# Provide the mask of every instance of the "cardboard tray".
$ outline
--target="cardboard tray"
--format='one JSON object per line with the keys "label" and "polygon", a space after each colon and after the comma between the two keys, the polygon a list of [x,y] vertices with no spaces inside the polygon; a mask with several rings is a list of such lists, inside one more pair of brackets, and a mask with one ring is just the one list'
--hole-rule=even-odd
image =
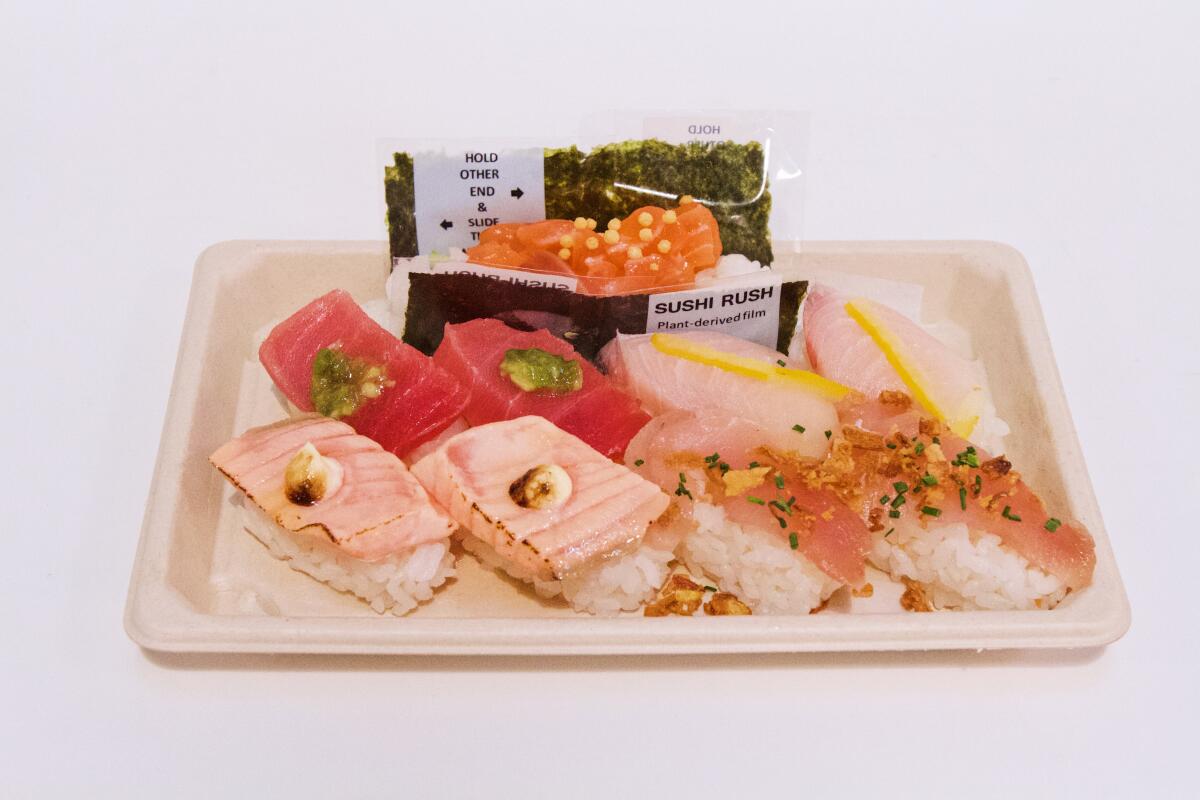
{"label": "cardboard tray", "polygon": [[410,617],[379,616],[352,596],[340,594],[275,560],[239,524],[233,491],[206,460],[212,450],[247,427],[280,419],[284,414],[254,356],[255,332],[331,288],[345,288],[361,301],[382,297],[388,264],[385,242],[224,242],[205,250],[197,263],[168,410],[130,587],[125,624],[131,638],[146,649],[176,652],[510,654],[708,653],[1079,647],[1110,643],[1129,628],[1130,611],[1070,417],[1031,276],[1022,255],[1007,246],[987,242],[805,243],[802,252],[779,256],[774,268],[804,276],[816,271],[883,277],[924,286],[923,320],[952,321],[966,329],[989,374],[999,414],[1012,425],[1008,454],[1051,506],[1083,521],[1097,540],[1095,583],[1051,611],[904,613],[885,590],[870,602],[855,601],[807,616],[594,618],[539,600],[529,591],[463,557],[457,578]]}

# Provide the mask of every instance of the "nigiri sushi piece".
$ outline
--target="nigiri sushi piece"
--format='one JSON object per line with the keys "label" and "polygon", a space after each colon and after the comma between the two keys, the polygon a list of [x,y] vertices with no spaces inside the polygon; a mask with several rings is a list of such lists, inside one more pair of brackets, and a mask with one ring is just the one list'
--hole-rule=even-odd
{"label": "nigiri sushi piece", "polygon": [[[843,499],[861,513],[872,533],[871,563],[909,585],[908,606],[918,609],[1018,609],[1053,608],[1070,592],[1089,586],[1095,566],[1095,544],[1083,525],[1050,511],[1004,455],[991,456],[983,443],[972,443],[962,430],[997,430],[995,423],[987,423],[990,401],[978,399],[979,365],[960,358],[910,320],[880,305],[850,300],[818,287],[811,290],[805,312],[805,341],[809,356],[820,372],[860,391],[838,405],[842,424],[827,466],[829,481],[843,487]],[[981,402],[985,420],[981,425],[971,410]]]}
{"label": "nigiri sushi piece", "polygon": [[919,325],[886,305],[862,298],[852,298],[820,285],[810,287],[804,306],[802,322],[809,361],[817,372],[874,400],[884,391],[908,393],[928,415],[944,423],[958,435],[991,441],[991,436],[1003,436],[1008,427],[998,420],[986,386],[986,378],[982,363],[962,357]]}
{"label": "nigiri sushi piece", "polygon": [[820,607],[840,586],[859,586],[865,580],[865,559],[872,542],[863,520],[832,491],[808,480],[804,468],[820,462],[778,452],[764,444],[771,435],[756,423],[718,411],[693,412],[673,411],[657,417],[631,441],[627,454],[635,470],[674,494],[675,512],[692,526],[678,549],[682,559],[694,576],[705,575],[751,608],[755,614],[805,614]]}
{"label": "nigiri sushi piece", "polygon": [[650,418],[632,397],[623,392],[564,341],[543,330],[519,331],[495,319],[479,319],[459,324],[446,324],[443,340],[433,357],[434,363],[472,389],[463,416],[472,426],[530,415],[542,416],[608,457],[620,457],[630,439]]}
{"label": "nigiri sushi piece", "polygon": [[314,411],[344,421],[397,456],[405,457],[410,451],[441,433],[459,418],[469,397],[468,388],[416,349],[404,343],[373,321],[345,291],[334,290],[310,302],[273,329],[259,349],[259,359],[281,392],[301,411]]}
{"label": "nigiri sushi piece", "polygon": [[[847,424],[827,463],[826,481],[841,488],[844,499],[864,517],[873,536],[870,562],[908,585],[914,609],[1052,609],[1071,591],[1078,591],[1090,585],[1095,565],[1095,543],[1083,525],[1047,508],[1005,456],[993,456],[954,434],[937,421],[902,413],[890,416],[882,413],[867,416],[878,432]],[[892,397],[892,409],[900,403]]]}
{"label": "nigiri sushi piece", "polygon": [[670,499],[656,486],[541,417],[527,416],[475,427],[449,438],[440,448],[412,466],[414,474],[460,525],[459,536],[465,548],[487,565],[531,584],[542,597],[561,595],[577,610],[600,614],[633,610],[652,598],[665,579],[672,553],[642,546],[648,525],[662,515]]}
{"label": "nigiri sushi piece", "polygon": [[763,438],[757,444],[808,457],[822,457],[829,448],[829,432],[837,427],[838,417],[833,403],[846,395],[846,388],[799,369],[784,355],[768,347],[719,332],[693,331],[679,334],[620,334],[601,351],[600,360],[614,381],[636,397],[653,415],[673,411],[719,411],[753,422],[763,430]]}
{"label": "nigiri sushi piece", "polygon": [[401,460],[343,422],[312,414],[249,430],[214,451],[209,461],[248,499],[246,527],[276,558],[340,591],[353,593],[367,602],[375,611],[404,615],[432,597],[434,589],[454,575],[454,560],[449,547],[454,521],[435,504]]}

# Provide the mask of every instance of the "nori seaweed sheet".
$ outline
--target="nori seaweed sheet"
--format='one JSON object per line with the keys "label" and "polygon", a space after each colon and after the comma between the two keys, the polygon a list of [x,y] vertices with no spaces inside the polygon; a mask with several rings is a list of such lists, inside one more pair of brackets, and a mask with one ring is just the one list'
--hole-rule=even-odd
{"label": "nori seaweed sheet", "polygon": [[418,254],[415,217],[415,193],[412,156],[406,153],[394,153],[394,165],[385,167],[385,193],[387,209],[386,220],[389,233],[390,250],[392,257],[412,257]]}
{"label": "nori seaweed sheet", "polygon": [[[440,274],[410,273],[408,302],[403,340],[426,354],[432,354],[442,341],[445,323],[459,323],[481,318],[496,318],[518,329],[527,330],[543,328],[568,342],[585,358],[593,362],[601,348],[619,332],[628,333],[645,333],[649,300],[655,295],[631,295],[608,297],[589,296],[553,287],[532,287],[470,274]],[[797,324],[799,304],[807,290],[807,281],[784,281],[781,292],[777,349],[786,353]]]}
{"label": "nori seaweed sheet", "polygon": [[739,253],[767,265],[773,260],[769,224],[771,197],[764,181],[764,154],[760,143],[697,142],[675,145],[656,139],[624,141],[595,148],[585,153],[574,146],[544,151],[546,218],[573,218],[581,214],[604,222],[611,217],[624,217],[640,206],[670,202],[667,198],[615,186],[619,183],[677,196],[687,194],[710,201],[708,206],[718,221],[724,253]]}
{"label": "nori seaweed sheet", "polygon": [[790,344],[797,328],[800,305],[807,293],[808,281],[783,281],[781,292],[779,315],[779,329],[776,350],[784,354],[788,353]]}
{"label": "nori seaweed sheet", "polygon": [[[724,252],[744,255],[765,265],[773,259],[769,227],[771,195],[764,181],[764,154],[760,143],[698,142],[676,145],[654,139],[626,141],[597,147],[586,153],[575,147],[545,149],[544,163],[546,218],[573,218],[582,214],[604,222],[611,217],[623,217],[642,205],[670,203],[670,199],[615,186],[620,183],[675,195],[689,194],[713,202],[708,206],[718,221]],[[410,257],[417,254],[413,160],[409,153],[394,153],[394,165],[385,167],[385,191],[391,256]]]}

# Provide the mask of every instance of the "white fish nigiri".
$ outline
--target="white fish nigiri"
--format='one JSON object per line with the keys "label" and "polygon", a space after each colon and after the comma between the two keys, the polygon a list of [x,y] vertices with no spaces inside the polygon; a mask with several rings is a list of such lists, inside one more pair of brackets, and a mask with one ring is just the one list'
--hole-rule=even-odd
{"label": "white fish nigiri", "polygon": [[[692,331],[667,337],[657,334],[619,335],[602,350],[600,358],[612,378],[655,415],[670,411],[721,411],[750,421],[762,427],[765,437],[761,444],[807,457],[822,457],[830,446],[826,432],[836,430],[837,416],[832,399],[798,379],[812,374],[799,370],[782,354],[766,346],[717,332]],[[673,354],[693,350],[692,358]],[[662,347],[665,338],[678,347]]]}

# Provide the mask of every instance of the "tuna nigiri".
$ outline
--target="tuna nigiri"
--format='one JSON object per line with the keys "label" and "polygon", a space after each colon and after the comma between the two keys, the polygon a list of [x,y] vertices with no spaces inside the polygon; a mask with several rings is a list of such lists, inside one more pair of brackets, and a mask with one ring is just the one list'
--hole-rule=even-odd
{"label": "tuna nigiri", "polygon": [[446,513],[432,502],[418,481],[398,458],[344,423],[313,414],[250,430],[222,446],[210,458],[212,464],[262,512],[248,517],[247,529],[293,568],[366,600],[375,610],[404,614],[432,596],[432,590],[453,575],[453,558],[449,551],[449,537],[455,526]]}
{"label": "tuna nigiri", "polygon": [[281,392],[301,411],[313,411],[347,421],[355,430],[379,443],[383,448],[401,457],[446,429],[459,417],[468,402],[468,389],[452,375],[437,366],[431,359],[404,343],[373,321],[345,291],[335,290],[317,298],[277,325],[260,347],[259,358]]}
{"label": "tuna nigiri", "polygon": [[486,563],[534,585],[540,594],[551,596],[561,593],[575,608],[601,614],[633,609],[652,597],[664,578],[671,553],[641,547],[648,525],[662,515],[670,500],[658,487],[540,417],[529,416],[475,427],[454,436],[413,466],[414,473],[461,527],[460,536],[465,547]]}
{"label": "tuna nigiri", "polygon": [[806,613],[820,606],[838,587],[863,583],[865,557],[872,543],[864,522],[833,491],[807,481],[802,467],[816,462],[777,452],[768,445],[769,433],[753,422],[721,412],[672,412],[657,417],[631,441],[627,455],[640,473],[674,493],[680,515],[693,523],[679,551],[692,573],[707,575],[758,613]]}
{"label": "tuna nigiri", "polygon": [[481,319],[447,326],[441,345],[433,356],[436,364],[471,388],[470,400],[462,413],[470,424],[477,425],[534,414],[545,418],[608,457],[619,457],[631,437],[650,419],[634,399],[619,389],[568,344],[544,331],[520,332],[496,320]]}
{"label": "tuna nigiri", "polygon": [[636,397],[653,414],[671,410],[720,411],[754,422],[763,429],[764,439],[756,443],[810,457],[819,457],[828,450],[829,432],[838,426],[834,400],[846,396],[844,388],[799,369],[783,355],[770,348],[718,332],[695,331],[674,335],[655,334],[620,335],[606,346],[599,357],[615,381]]}

